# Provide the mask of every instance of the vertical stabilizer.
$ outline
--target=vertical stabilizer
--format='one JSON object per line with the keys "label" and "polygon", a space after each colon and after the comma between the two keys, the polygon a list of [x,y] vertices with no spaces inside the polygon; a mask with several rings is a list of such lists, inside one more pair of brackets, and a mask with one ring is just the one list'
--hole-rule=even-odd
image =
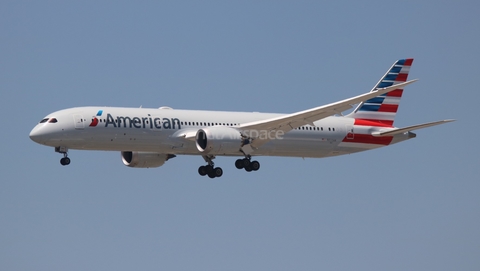
{"label": "vertical stabilizer", "polygon": [[[386,94],[381,95],[361,103],[357,107],[348,117],[354,118],[359,121],[377,123],[381,126],[393,126],[394,121],[403,92],[403,87],[394,90]],[[378,88],[383,88],[407,81],[409,71],[413,61],[413,57],[408,59],[401,59],[395,62],[387,72],[375,86],[372,90],[373,91]]]}

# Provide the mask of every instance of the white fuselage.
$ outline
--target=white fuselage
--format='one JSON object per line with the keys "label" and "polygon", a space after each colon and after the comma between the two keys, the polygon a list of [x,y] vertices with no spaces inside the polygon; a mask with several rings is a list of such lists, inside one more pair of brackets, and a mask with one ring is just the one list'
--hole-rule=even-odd
{"label": "white fuselage", "polygon": [[[240,124],[278,117],[284,114],[264,113],[232,112],[186,110],[176,110],[168,108],[152,109],[140,108],[92,107],[78,107],[55,112],[47,116],[48,121],[39,124],[32,130],[30,137],[35,141],[41,144],[54,147],[64,147],[68,149],[89,150],[151,152],[169,154],[203,155],[197,148],[195,141],[183,138],[180,134],[193,133],[202,128],[223,126],[234,128]],[[406,133],[390,137],[374,138],[371,134],[383,127],[356,124],[355,119],[341,116],[332,116],[292,130],[282,135],[270,134],[274,138],[261,147],[253,151],[252,156],[326,157],[357,152],[385,146],[405,140],[411,137]],[[244,156],[239,150],[233,152],[217,153],[214,155]],[[50,122],[53,118],[57,122]]]}

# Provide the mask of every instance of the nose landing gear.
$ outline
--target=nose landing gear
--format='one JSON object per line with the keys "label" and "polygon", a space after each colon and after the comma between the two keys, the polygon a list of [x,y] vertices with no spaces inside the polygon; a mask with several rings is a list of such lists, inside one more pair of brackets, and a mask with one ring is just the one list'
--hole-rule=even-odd
{"label": "nose landing gear", "polygon": [[64,157],[60,159],[60,164],[64,166],[69,165],[71,161],[69,157],[68,159],[68,149],[65,147],[55,147],[55,152],[63,154]]}

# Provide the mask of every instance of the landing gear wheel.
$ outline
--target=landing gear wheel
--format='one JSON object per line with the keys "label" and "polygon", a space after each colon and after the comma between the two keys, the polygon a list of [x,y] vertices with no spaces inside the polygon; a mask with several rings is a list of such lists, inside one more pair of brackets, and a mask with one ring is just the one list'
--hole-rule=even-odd
{"label": "landing gear wheel", "polygon": [[249,165],[250,167],[250,159],[246,158],[245,158],[243,159],[242,160],[244,169],[245,167],[246,169]]}
{"label": "landing gear wheel", "polygon": [[244,169],[248,172],[255,171],[259,170],[260,166],[260,163],[257,161],[251,161],[251,157],[250,155],[246,155],[246,157],[242,159],[238,159],[235,161],[235,165],[237,169]]}
{"label": "landing gear wheel", "polygon": [[70,164],[71,161],[70,158],[66,157],[62,158],[60,161],[61,165],[65,166]]}
{"label": "landing gear wheel", "polygon": [[215,177],[221,177],[223,175],[223,171],[222,168],[218,167],[213,170],[213,171],[215,175]]}
{"label": "landing gear wheel", "polygon": [[198,170],[198,173],[202,176],[203,176],[207,175],[207,171],[206,166],[200,166]]}
{"label": "landing gear wheel", "polygon": [[211,171],[213,172],[208,173],[208,176],[213,179],[214,178],[216,177],[215,172]]}
{"label": "landing gear wheel", "polygon": [[204,160],[209,164],[202,166],[199,167],[198,172],[201,176],[205,176],[206,175],[213,179],[213,178],[220,177],[223,175],[223,171],[222,168],[218,167],[215,167],[213,162],[212,159],[216,158],[213,156],[203,156]]}
{"label": "landing gear wheel", "polygon": [[63,155],[63,158],[60,159],[60,164],[64,166],[69,165],[71,161],[70,160],[68,157],[68,148],[61,146],[57,146],[59,147],[55,147],[55,152],[59,153]]}
{"label": "landing gear wheel", "polygon": [[206,170],[208,171],[207,175],[211,178],[214,179],[212,178],[221,177],[223,175],[223,171],[221,167],[214,168],[210,166],[206,166],[206,168],[210,167],[211,169],[210,171]]}
{"label": "landing gear wheel", "polygon": [[257,161],[252,161],[250,164],[250,166],[253,171],[257,171],[260,167],[260,163]]}
{"label": "landing gear wheel", "polygon": [[235,162],[235,166],[237,169],[241,169],[244,168],[244,164],[243,159],[237,159]]}

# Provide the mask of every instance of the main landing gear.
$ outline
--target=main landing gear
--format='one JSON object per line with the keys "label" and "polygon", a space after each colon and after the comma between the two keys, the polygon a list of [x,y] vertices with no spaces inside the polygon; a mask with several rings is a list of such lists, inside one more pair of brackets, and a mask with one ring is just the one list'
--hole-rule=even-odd
{"label": "main landing gear", "polygon": [[247,157],[242,159],[238,159],[235,161],[235,165],[237,169],[244,169],[248,172],[255,171],[259,170],[260,166],[260,163],[257,161],[251,161],[251,156],[247,156]]}
{"label": "main landing gear", "polygon": [[201,176],[203,176],[207,175],[211,178],[220,177],[223,175],[223,171],[222,168],[214,166],[214,162],[212,160],[216,157],[212,156],[203,156],[204,160],[208,163],[208,165],[202,166],[199,167],[198,172]]}
{"label": "main landing gear", "polygon": [[68,159],[68,149],[64,147],[55,147],[55,152],[63,154],[64,157],[60,159],[60,164],[64,166],[69,165],[71,161],[69,157]]}
{"label": "main landing gear", "polygon": [[[223,175],[223,170],[219,167],[215,167],[213,162],[212,160],[216,157],[212,156],[203,156],[203,157],[208,164],[203,166],[198,167],[198,173],[202,176],[206,176],[206,175],[213,179],[213,178],[220,177]],[[237,169],[244,169],[248,172],[255,171],[259,170],[261,164],[257,161],[251,161],[251,157],[247,156],[246,158],[236,160],[235,165]]]}

